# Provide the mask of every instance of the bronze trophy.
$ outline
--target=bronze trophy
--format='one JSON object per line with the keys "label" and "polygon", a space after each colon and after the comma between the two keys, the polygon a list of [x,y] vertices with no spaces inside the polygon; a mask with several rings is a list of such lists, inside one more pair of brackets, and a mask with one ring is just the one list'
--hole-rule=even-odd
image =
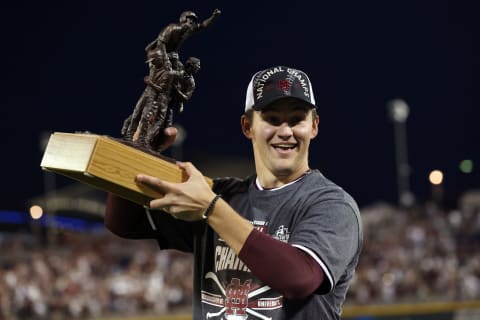
{"label": "bronze trophy", "polygon": [[[163,156],[161,152],[167,140],[165,129],[172,126],[174,114],[184,111],[184,106],[191,97],[195,89],[194,75],[200,70],[200,59],[191,57],[182,62],[179,55],[179,50],[183,42],[193,34],[210,26],[220,14],[220,10],[215,9],[210,17],[199,23],[196,13],[187,10],[180,15],[179,22],[169,24],[161,30],[157,38],[146,46],[146,62],[148,66],[148,75],[144,77],[145,89],[136,104],[132,112],[125,120],[121,129],[122,139],[87,133],[68,133],[56,132],[51,135],[42,159],[41,166],[44,170],[52,171],[115,194],[142,205],[147,205],[151,199],[163,196],[155,191],[135,183],[135,176],[139,173],[149,174],[170,182],[181,182],[185,180],[182,170],[177,167],[174,159]],[[211,179],[205,178],[211,184]]]}

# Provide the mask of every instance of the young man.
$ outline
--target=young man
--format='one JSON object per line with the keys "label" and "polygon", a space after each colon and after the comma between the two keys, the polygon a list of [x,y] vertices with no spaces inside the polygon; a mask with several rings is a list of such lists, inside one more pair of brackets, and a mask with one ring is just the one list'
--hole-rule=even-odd
{"label": "young man", "polygon": [[178,184],[162,181],[154,177],[138,174],[137,182],[155,188],[165,194],[164,198],[152,200],[148,211],[110,194],[105,222],[108,228],[120,236],[132,238],[155,238],[162,249],[176,249],[194,253],[194,319],[339,319],[343,302],[362,247],[362,230],[359,212],[354,200],[342,189],[327,179],[317,170],[309,168],[308,159],[310,141],[317,136],[319,120],[309,77],[301,71],[279,65],[254,74],[247,90],[245,113],[240,119],[244,135],[252,141],[256,174],[244,180],[226,178],[215,180],[213,190],[207,185],[202,174],[190,163],[177,164],[187,173],[188,181]]}

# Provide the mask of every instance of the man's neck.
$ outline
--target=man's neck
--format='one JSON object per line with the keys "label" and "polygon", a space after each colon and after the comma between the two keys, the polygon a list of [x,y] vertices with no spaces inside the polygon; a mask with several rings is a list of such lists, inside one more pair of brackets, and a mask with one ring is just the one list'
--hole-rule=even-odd
{"label": "man's neck", "polygon": [[257,177],[256,182],[258,187],[265,190],[270,189],[277,189],[296,181],[303,177],[311,171],[308,167],[305,169],[300,171],[293,174],[282,176],[276,176],[268,172],[268,174],[260,174],[259,175],[257,171]]}

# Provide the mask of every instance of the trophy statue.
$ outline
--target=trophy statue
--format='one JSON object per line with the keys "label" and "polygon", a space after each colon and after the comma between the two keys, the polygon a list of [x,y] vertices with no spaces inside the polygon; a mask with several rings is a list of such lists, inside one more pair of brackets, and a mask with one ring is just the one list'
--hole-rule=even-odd
{"label": "trophy statue", "polygon": [[[147,205],[151,199],[162,197],[158,192],[135,183],[135,176],[139,173],[145,173],[170,182],[181,182],[185,180],[184,172],[175,165],[175,160],[162,155],[161,151],[165,148],[168,140],[164,130],[172,126],[174,114],[183,112],[185,103],[190,99],[195,89],[194,75],[200,71],[200,59],[191,57],[182,62],[179,55],[179,50],[183,42],[193,34],[210,26],[220,14],[220,10],[215,9],[210,17],[199,23],[195,12],[186,11],[181,14],[178,23],[171,23],[161,30],[157,38],[146,46],[146,62],[148,66],[148,75],[144,77],[145,89],[136,103],[132,113],[126,118],[121,129],[122,139],[87,133],[66,133],[56,132],[51,135],[41,162],[42,169],[58,173],[120,196],[142,205]],[[207,182],[211,184],[212,180],[206,177]]]}
{"label": "trophy statue", "polygon": [[[184,102],[190,99],[195,88],[195,82],[193,77],[200,69],[200,59],[193,57],[188,58],[184,65],[178,59],[174,70],[169,63],[167,67],[156,57],[151,60],[150,74],[144,78],[146,88],[136,104],[133,112],[124,122],[121,132],[125,141],[130,142],[135,146],[146,149],[150,151],[161,151],[166,139],[164,135],[164,130],[172,125],[174,112],[183,112]],[[177,60],[179,55],[175,53],[168,56],[177,56]]]}
{"label": "trophy statue", "polygon": [[146,86],[145,90],[139,99],[132,114],[125,120],[122,130],[122,134],[125,140],[133,143],[137,146],[153,151],[160,149],[165,141],[164,129],[172,125],[173,113],[183,111],[184,102],[189,100],[195,88],[194,76],[200,69],[200,59],[191,56],[183,65],[179,57],[179,50],[182,43],[193,34],[208,27],[221,12],[216,8],[209,18],[200,23],[196,14],[191,11],[186,11],[181,14],[178,23],[171,23],[161,30],[157,38],[145,48],[150,73],[144,79]]}

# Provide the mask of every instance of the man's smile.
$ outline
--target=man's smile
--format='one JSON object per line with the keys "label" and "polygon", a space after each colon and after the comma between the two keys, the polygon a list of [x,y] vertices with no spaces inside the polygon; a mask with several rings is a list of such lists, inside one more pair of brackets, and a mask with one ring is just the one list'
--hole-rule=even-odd
{"label": "man's smile", "polygon": [[283,154],[286,153],[288,153],[292,151],[297,148],[298,144],[296,143],[274,143],[270,145],[277,151]]}

